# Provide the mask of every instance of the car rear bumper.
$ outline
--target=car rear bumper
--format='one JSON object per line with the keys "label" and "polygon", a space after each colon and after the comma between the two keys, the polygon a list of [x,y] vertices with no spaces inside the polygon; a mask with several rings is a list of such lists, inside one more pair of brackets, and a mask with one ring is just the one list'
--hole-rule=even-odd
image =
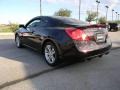
{"label": "car rear bumper", "polygon": [[90,58],[97,57],[101,55],[104,55],[109,53],[111,49],[111,46],[106,46],[108,47],[104,47],[104,48],[93,51],[87,52],[88,53],[83,53],[79,54],[82,56],[80,57],[86,58]]}
{"label": "car rear bumper", "polygon": [[109,53],[111,49],[112,45],[108,45],[110,46],[107,46],[103,48],[91,51],[85,52],[78,51],[77,48],[76,50],[74,46],[71,50],[64,54],[64,57],[73,56],[78,57],[82,59],[92,58],[97,57],[101,55],[104,55]]}

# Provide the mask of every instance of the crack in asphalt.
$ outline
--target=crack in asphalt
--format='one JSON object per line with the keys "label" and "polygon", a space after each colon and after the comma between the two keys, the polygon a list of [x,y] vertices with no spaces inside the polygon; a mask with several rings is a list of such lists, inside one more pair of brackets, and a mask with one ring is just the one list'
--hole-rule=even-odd
{"label": "crack in asphalt", "polygon": [[[71,62],[62,64],[57,66],[53,68],[47,69],[32,75],[19,79],[12,81],[4,83],[0,85],[0,89],[2,89],[6,87],[11,86],[26,80],[35,78],[41,75],[54,71],[65,67],[68,66],[78,63],[79,62],[72,62],[74,61]],[[120,46],[119,48],[117,47],[118,48],[114,48],[110,49],[113,51],[114,50],[120,49]]]}

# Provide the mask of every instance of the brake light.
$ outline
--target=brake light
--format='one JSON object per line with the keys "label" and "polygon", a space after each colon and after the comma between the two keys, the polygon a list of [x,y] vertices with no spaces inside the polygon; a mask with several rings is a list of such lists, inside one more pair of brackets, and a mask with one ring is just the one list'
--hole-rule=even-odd
{"label": "brake light", "polygon": [[74,40],[87,41],[89,41],[90,40],[88,36],[87,36],[83,30],[79,29],[70,28],[66,28],[65,30],[68,35]]}

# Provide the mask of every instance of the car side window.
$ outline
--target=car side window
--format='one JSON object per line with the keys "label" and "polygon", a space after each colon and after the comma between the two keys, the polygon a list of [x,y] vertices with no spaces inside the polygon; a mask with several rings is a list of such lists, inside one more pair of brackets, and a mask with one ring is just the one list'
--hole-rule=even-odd
{"label": "car side window", "polygon": [[40,25],[41,20],[37,19],[35,20],[34,20],[28,24],[26,28],[27,28],[28,31],[31,27],[32,28],[36,27]]}
{"label": "car side window", "polygon": [[48,23],[50,22],[46,19],[42,19],[40,23],[40,27],[48,27],[50,25]]}

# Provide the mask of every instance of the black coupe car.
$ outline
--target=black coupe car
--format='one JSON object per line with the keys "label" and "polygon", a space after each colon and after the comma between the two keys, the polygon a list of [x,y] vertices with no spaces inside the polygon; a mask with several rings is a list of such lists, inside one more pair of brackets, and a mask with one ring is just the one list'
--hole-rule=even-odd
{"label": "black coupe car", "polygon": [[16,46],[19,48],[23,46],[27,46],[35,50],[37,50],[43,53],[46,61],[48,64],[53,66],[57,64],[62,58],[70,56],[76,56],[81,58],[85,58],[89,59],[95,57],[101,57],[104,55],[109,53],[112,45],[110,39],[108,35],[108,31],[106,28],[106,26],[100,25],[91,25],[75,19],[65,17],[55,16],[38,16],[29,21],[26,25],[20,25],[19,28],[20,26],[19,30],[17,30],[15,34],[15,38]]}

